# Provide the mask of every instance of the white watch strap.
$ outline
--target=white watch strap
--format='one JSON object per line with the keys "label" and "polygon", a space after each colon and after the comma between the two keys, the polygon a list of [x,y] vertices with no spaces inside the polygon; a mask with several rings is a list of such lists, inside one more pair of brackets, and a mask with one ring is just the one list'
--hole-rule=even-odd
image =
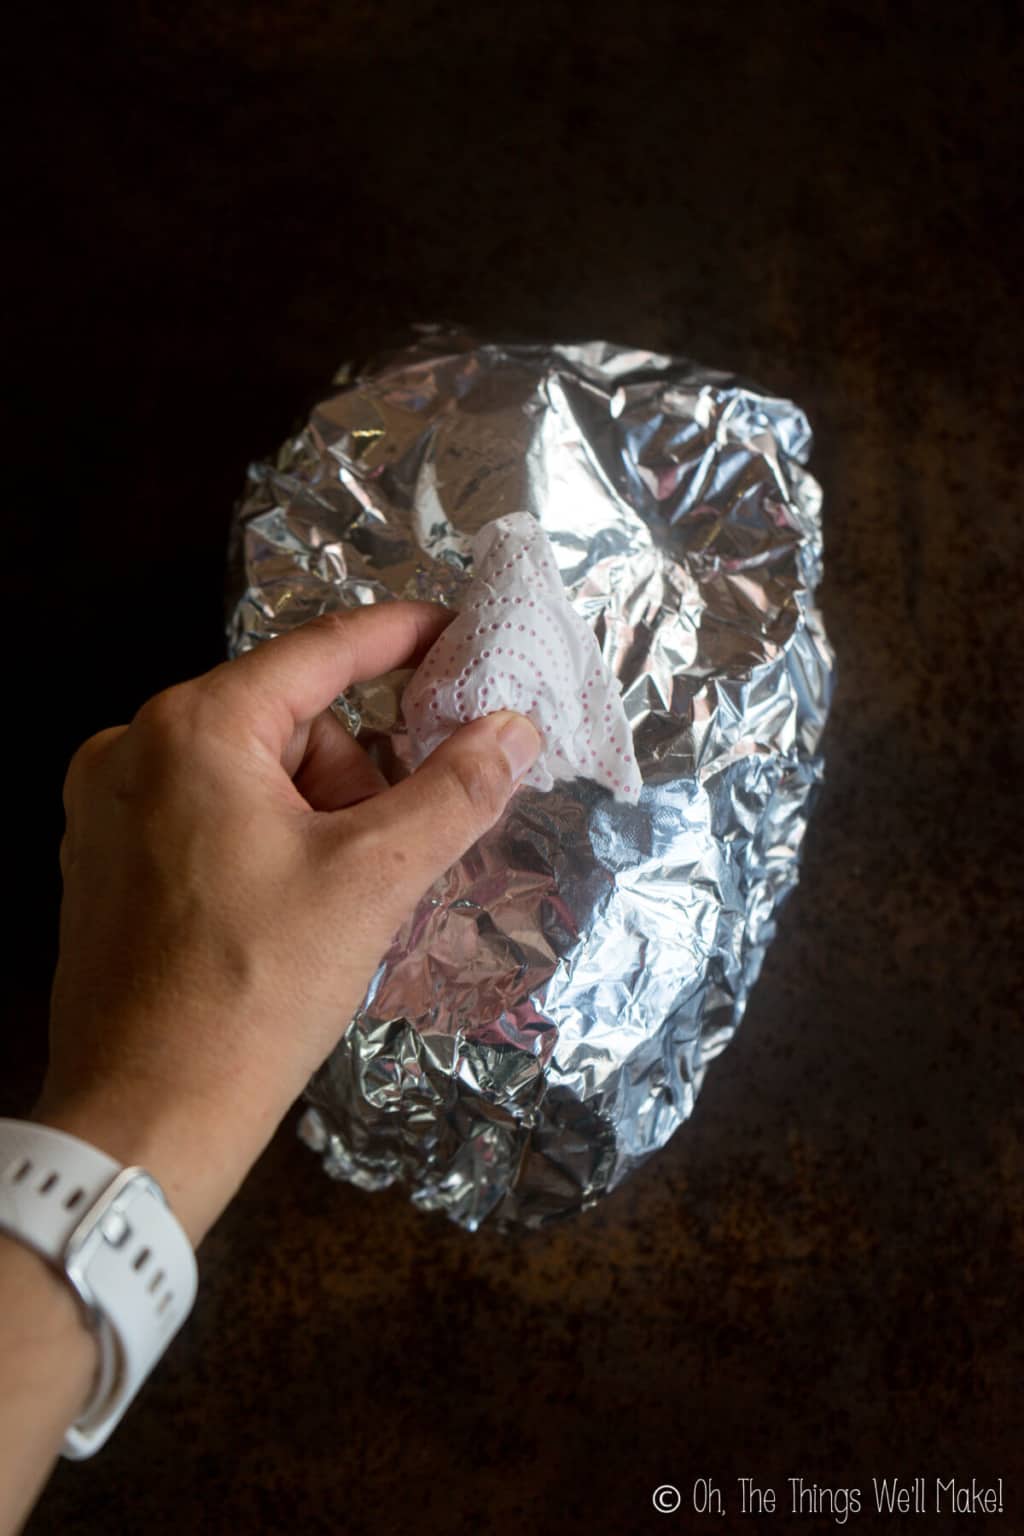
{"label": "white watch strap", "polygon": [[35,1123],[0,1119],[0,1229],[28,1244],[64,1274],[77,1293],[99,1338],[100,1364],[92,1399],[78,1422],[67,1433],[62,1454],[75,1459],[92,1455],[107,1439],[190,1310],[196,1292],[197,1274],[193,1250],[156,1181],[141,1169],[127,1168],[78,1138]]}

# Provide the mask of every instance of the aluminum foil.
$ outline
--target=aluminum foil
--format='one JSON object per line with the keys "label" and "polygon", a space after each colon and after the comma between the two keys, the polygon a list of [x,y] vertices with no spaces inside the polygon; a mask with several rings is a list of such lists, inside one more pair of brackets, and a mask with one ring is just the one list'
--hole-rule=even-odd
{"label": "aluminum foil", "polygon": [[[229,649],[236,653],[331,609],[410,596],[454,604],[467,584],[472,533],[503,512],[528,511],[543,523],[574,606],[590,624],[621,686],[645,787],[635,808],[584,780],[517,794],[502,821],[426,896],[379,966],[362,1006],[310,1087],[301,1132],[331,1174],[372,1190],[403,1180],[415,1203],[474,1229],[485,1219],[534,1225],[589,1205],[665,1142],[692,1111],[706,1068],[734,1035],[771,938],[780,902],[795,883],[810,800],[823,772],[818,748],[830,698],[833,658],[813,596],[821,574],[820,487],[806,470],[811,430],[797,406],[685,359],[607,343],[488,345],[456,330],[425,328],[411,347],[376,360],[322,402],[272,463],[255,463],[234,525]],[[338,701],[338,713],[373,747],[402,731],[400,695],[408,674],[393,674]]]}

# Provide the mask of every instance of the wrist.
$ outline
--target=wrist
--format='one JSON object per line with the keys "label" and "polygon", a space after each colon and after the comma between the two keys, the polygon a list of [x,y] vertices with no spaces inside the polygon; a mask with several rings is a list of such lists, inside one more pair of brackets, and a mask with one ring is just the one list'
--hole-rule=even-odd
{"label": "wrist", "polygon": [[165,1085],[120,1082],[112,1078],[84,1089],[58,1088],[49,1077],[32,1117],[36,1121],[81,1138],[124,1165],[141,1166],[155,1178],[195,1249],[230,1201],[275,1128],[269,1116],[262,1125],[252,1116],[242,1121],[211,1101],[191,1098]]}

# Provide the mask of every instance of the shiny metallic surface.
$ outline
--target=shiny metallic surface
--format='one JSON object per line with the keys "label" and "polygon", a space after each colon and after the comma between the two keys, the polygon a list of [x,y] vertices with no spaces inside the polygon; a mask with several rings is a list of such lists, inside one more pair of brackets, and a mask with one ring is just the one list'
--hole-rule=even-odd
{"label": "shiny metallic surface", "polygon": [[[239,591],[228,633],[234,654],[329,609],[412,596],[457,605],[468,587],[473,533],[501,514],[527,510],[543,525],[574,607],[592,626],[606,662],[619,680],[645,788],[636,807],[583,780],[518,793],[502,820],[428,894],[392,945],[339,1045],[309,1086],[302,1133],[331,1174],[372,1190],[402,1179],[415,1203],[474,1229],[485,1219],[535,1225],[591,1204],[670,1137],[691,1112],[707,1066],[732,1038],[773,934],[779,904],[795,883],[831,690],[833,658],[813,596],[821,573],[820,489],[805,467],[812,433],[798,407],[686,360],[599,342],[565,345],[486,345],[463,333],[428,327],[410,348],[374,362],[319,405],[274,463],[254,464],[234,528],[233,556]],[[409,674],[395,674],[339,700],[338,711],[370,746],[402,738],[401,690]]]}

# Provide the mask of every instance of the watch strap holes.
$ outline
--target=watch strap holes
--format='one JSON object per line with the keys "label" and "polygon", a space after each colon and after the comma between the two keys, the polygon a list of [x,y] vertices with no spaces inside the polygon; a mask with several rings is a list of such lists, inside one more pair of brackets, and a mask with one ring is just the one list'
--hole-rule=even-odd
{"label": "watch strap holes", "polygon": [[42,1195],[46,1195],[59,1182],[59,1175],[55,1172],[51,1171],[40,1186],[38,1192]]}
{"label": "watch strap holes", "polygon": [[150,1293],[155,1293],[159,1288],[165,1277],[165,1272],[162,1270],[158,1270],[151,1279],[148,1286]]}
{"label": "watch strap holes", "polygon": [[13,1183],[20,1183],[28,1176],[33,1166],[32,1160],[28,1158],[24,1158],[14,1172],[11,1181]]}
{"label": "watch strap holes", "polygon": [[79,1204],[84,1196],[85,1192],[82,1187],[78,1187],[69,1193],[63,1202],[65,1210],[72,1211]]}
{"label": "watch strap holes", "polygon": [[167,1291],[162,1297],[157,1309],[159,1315],[165,1312],[173,1299],[173,1292]]}
{"label": "watch strap holes", "polygon": [[136,1256],[133,1262],[133,1268],[138,1272],[144,1268],[151,1255],[151,1250],[147,1247],[143,1247]]}

